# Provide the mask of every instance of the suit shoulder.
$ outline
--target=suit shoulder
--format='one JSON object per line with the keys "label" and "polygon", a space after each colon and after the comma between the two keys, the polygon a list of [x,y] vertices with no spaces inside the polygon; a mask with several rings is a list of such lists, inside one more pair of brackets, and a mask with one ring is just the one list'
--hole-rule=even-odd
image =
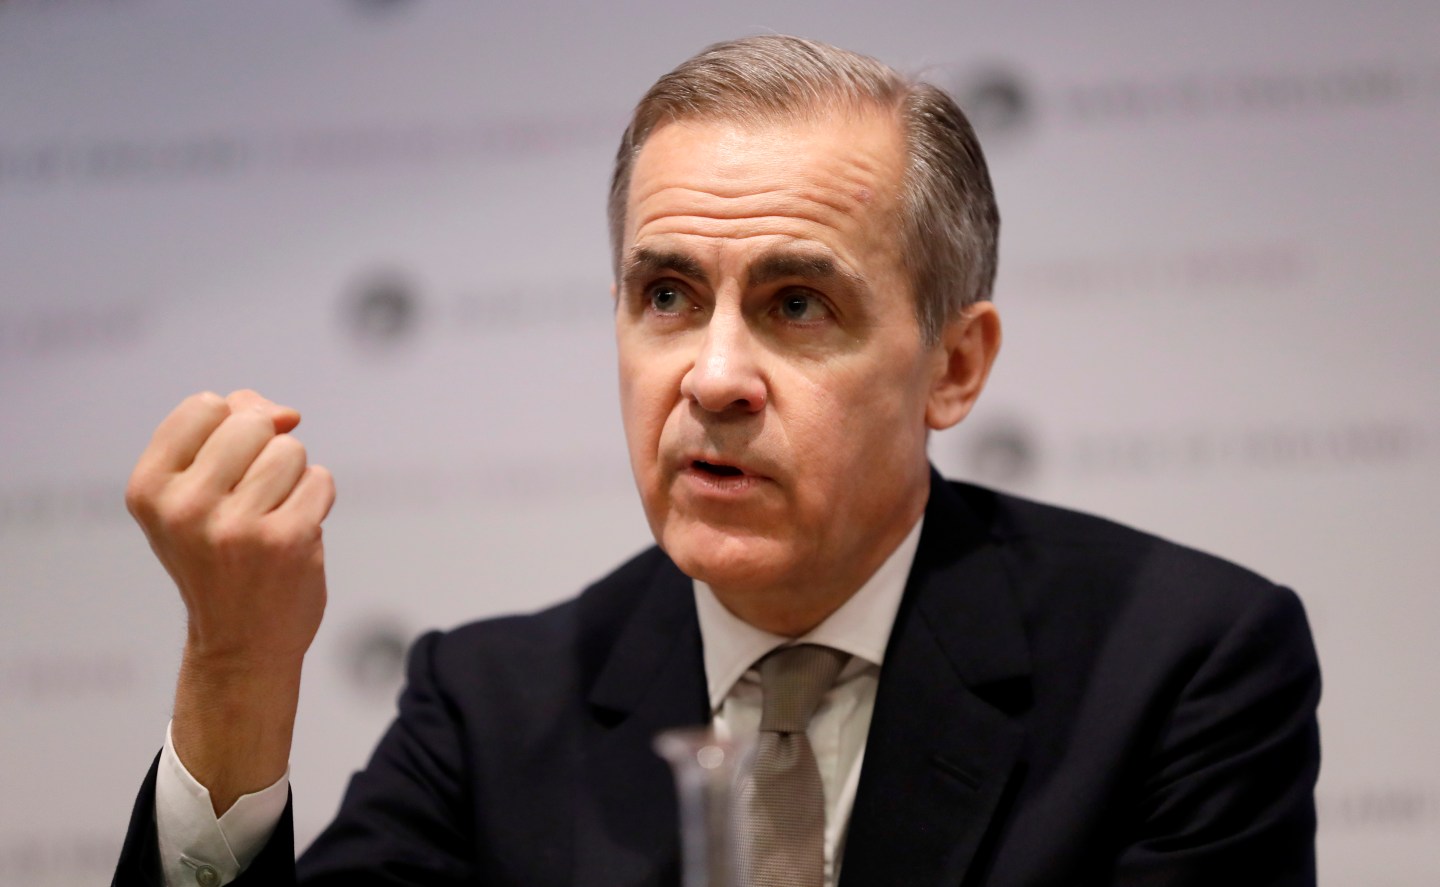
{"label": "suit shoulder", "polygon": [[1252,570],[1220,557],[1105,517],[992,490],[970,484],[952,481],[949,485],[990,527],[992,539],[1002,544],[1052,549],[1070,558],[1094,558],[1098,560],[1159,558],[1200,571],[1211,571],[1232,581],[1269,586],[1274,584]]}
{"label": "suit shoulder", "polygon": [[475,620],[441,632],[433,632],[426,636],[436,658],[438,670],[447,671],[446,665],[473,664],[477,657],[487,662],[530,663],[538,660],[559,661],[558,657],[572,658],[589,637],[613,637],[626,619],[638,607],[659,573],[678,570],[658,548],[651,546],[583,589],[578,595],[535,612],[498,616]]}
{"label": "suit shoulder", "polygon": [[1259,604],[1298,610],[1299,603],[1292,591],[1234,562],[1103,517],[953,481],[949,488],[984,522],[1015,577],[1029,587],[1031,594],[1043,594],[1045,589],[1081,591],[1092,600],[1139,594],[1196,616],[1203,611],[1225,621]]}
{"label": "suit shoulder", "polygon": [[1293,591],[1229,561],[1110,520],[964,484],[953,484],[950,491],[964,500],[969,511],[989,528],[989,550],[1004,576],[1003,584],[1018,607],[1033,655],[1039,660],[1067,663],[1065,670],[1076,675],[1089,675],[1098,662],[1112,663],[1119,683],[1149,688],[1154,699],[1169,699],[1204,668],[1219,669],[1226,681],[1244,673],[1282,674],[1308,688],[1318,686],[1318,664],[1303,602]]}

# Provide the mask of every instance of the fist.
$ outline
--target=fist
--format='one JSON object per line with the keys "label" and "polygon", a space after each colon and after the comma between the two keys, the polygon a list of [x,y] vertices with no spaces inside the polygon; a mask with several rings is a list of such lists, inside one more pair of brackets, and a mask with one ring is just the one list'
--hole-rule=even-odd
{"label": "fist", "polygon": [[299,424],[300,415],[251,391],[237,391],[224,398],[209,392],[188,397],[159,426],[130,477],[126,493],[127,506],[144,531],[156,555],[174,581],[188,611],[187,655],[240,664],[277,664],[302,658],[318,629],[325,605],[326,592],[321,524],[335,499],[333,480],[326,469],[308,465],[304,446],[288,433]]}

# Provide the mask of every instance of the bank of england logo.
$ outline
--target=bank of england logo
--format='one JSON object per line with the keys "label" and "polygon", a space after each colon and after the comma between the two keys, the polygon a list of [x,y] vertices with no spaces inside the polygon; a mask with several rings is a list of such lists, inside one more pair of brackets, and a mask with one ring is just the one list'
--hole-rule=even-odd
{"label": "bank of england logo", "polygon": [[389,699],[398,691],[402,683],[405,659],[411,640],[411,635],[397,618],[376,616],[362,622],[351,629],[343,646],[343,668],[348,682],[361,696]]}
{"label": "bank of england logo", "polygon": [[1034,478],[1040,466],[1040,448],[1035,435],[1026,423],[1014,418],[1005,418],[990,421],[964,434],[962,429],[962,453],[967,476],[981,482],[1003,486],[1023,485]]}
{"label": "bank of england logo", "polygon": [[1002,66],[991,66],[974,70],[960,76],[954,81],[952,93],[983,142],[1012,139],[1025,133],[1032,125],[1036,110],[1033,92],[1023,78],[1017,72]]}
{"label": "bank of england logo", "polygon": [[365,274],[345,294],[342,309],[344,323],[358,343],[364,346],[386,347],[396,345],[412,337],[420,321],[421,301],[415,282],[401,272],[390,269]]}
{"label": "bank of england logo", "polygon": [[396,10],[414,5],[413,0],[349,0],[350,5],[365,14],[386,14]]}

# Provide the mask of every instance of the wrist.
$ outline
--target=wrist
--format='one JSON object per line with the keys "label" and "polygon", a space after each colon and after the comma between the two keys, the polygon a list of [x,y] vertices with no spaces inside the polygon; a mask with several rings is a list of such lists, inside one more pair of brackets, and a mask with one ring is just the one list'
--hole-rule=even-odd
{"label": "wrist", "polygon": [[277,723],[293,722],[297,707],[303,660],[274,657],[264,660],[232,656],[216,656],[195,651],[187,647],[183,656],[176,689],[175,714],[177,721],[188,721],[198,716],[224,724],[273,725]]}
{"label": "wrist", "polygon": [[273,784],[287,769],[297,708],[300,683],[300,659],[257,661],[247,657],[213,656],[186,648],[177,684],[171,733],[175,752],[194,778],[209,790],[218,817],[239,797]]}
{"label": "wrist", "polygon": [[297,680],[302,670],[304,651],[292,652],[268,650],[248,650],[232,646],[224,647],[204,642],[193,634],[187,638],[182,655],[181,671],[221,684],[277,684]]}

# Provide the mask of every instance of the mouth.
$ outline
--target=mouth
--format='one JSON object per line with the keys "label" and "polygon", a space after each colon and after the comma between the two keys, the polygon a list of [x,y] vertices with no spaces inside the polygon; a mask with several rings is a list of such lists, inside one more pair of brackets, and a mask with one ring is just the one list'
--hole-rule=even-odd
{"label": "mouth", "polygon": [[754,464],[720,461],[715,454],[702,452],[689,453],[689,458],[680,463],[680,476],[687,479],[692,491],[706,498],[717,496],[724,498],[747,495],[768,484],[769,477],[756,472]]}
{"label": "mouth", "polygon": [[761,449],[741,445],[727,447],[708,441],[675,453],[669,469],[674,481],[681,484],[686,496],[696,503],[701,502],[737,504],[775,486],[773,463]]}
{"label": "mouth", "polygon": [[702,474],[717,478],[731,478],[744,476],[745,472],[736,466],[696,459],[689,464],[692,469]]}

